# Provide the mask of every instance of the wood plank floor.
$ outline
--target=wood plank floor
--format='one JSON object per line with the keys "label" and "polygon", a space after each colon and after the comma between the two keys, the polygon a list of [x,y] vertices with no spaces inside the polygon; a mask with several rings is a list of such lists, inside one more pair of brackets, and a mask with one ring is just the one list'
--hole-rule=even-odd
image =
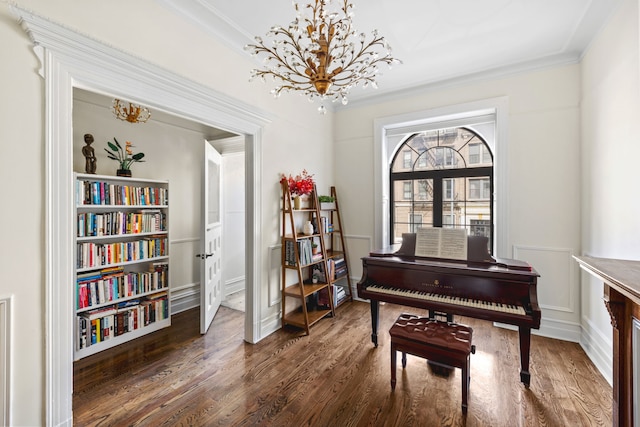
{"label": "wood plank floor", "polygon": [[243,342],[243,313],[222,306],[209,332],[202,337],[198,332],[198,309],[174,315],[171,327],[135,341],[81,360],[74,364],[74,426],[89,426],[382,426],[611,426],[612,389],[592,364],[578,344],[533,336],[531,355],[531,387],[527,389],[519,381],[518,332],[495,327],[489,322],[456,316],[456,321],[473,327],[476,352],[471,358],[471,379],[468,414],[461,413],[461,373],[457,369],[447,377],[434,375],[423,360],[409,355],[405,371],[398,363],[398,382],[394,393],[390,388],[390,357],[388,329],[401,312],[424,314],[421,310],[387,304],[381,306],[379,348],[374,348],[370,341],[370,320],[368,303],[354,302],[338,308],[336,317],[324,319],[312,328],[310,336],[303,336],[296,330],[282,329],[254,345]]}

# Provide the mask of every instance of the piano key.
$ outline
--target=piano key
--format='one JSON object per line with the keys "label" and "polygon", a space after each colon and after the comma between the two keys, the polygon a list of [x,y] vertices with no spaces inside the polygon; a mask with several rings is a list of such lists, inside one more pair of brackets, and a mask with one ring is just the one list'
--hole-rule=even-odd
{"label": "piano key", "polygon": [[512,304],[505,304],[497,302],[460,297],[451,296],[413,290],[401,289],[384,286],[378,284],[369,286],[365,290],[372,292],[420,299],[461,306],[471,307],[513,314],[520,315],[527,315],[524,307]]}

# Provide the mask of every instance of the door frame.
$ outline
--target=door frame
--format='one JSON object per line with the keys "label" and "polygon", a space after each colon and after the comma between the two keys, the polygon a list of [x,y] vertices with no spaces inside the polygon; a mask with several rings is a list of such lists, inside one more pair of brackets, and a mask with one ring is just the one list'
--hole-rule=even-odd
{"label": "door frame", "polygon": [[271,121],[268,113],[133,56],[108,46],[12,5],[10,8],[32,40],[34,51],[41,64],[39,73],[44,80],[45,228],[45,263],[43,267],[45,303],[44,327],[45,343],[45,379],[46,425],[72,425],[73,363],[73,290],[69,284],[73,282],[74,229],[73,224],[73,137],[72,120],[73,88],[79,88],[107,95],[117,95],[201,123],[236,133],[244,137],[245,145],[246,213],[245,217],[246,237],[246,284],[245,340],[253,344],[261,339],[261,250],[262,199],[260,182],[262,158],[262,127]]}

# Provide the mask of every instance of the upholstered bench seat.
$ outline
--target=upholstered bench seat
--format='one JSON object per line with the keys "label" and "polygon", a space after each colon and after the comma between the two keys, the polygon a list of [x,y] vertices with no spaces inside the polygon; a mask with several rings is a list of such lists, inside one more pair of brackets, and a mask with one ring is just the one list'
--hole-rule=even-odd
{"label": "upholstered bench seat", "polygon": [[468,392],[470,377],[469,373],[470,365],[470,353],[475,353],[475,348],[472,344],[472,328],[460,324],[450,323],[409,314],[401,314],[389,331],[391,338],[391,389],[395,390],[396,380],[396,351],[402,351],[402,367],[406,367],[406,353],[424,358],[437,364],[462,369],[462,411],[467,412]]}

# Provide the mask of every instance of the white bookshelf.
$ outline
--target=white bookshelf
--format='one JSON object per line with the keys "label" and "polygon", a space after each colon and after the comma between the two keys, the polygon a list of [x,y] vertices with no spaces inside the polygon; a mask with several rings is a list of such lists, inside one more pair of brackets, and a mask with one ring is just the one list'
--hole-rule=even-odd
{"label": "white bookshelf", "polygon": [[74,361],[164,328],[171,325],[169,286],[169,181],[76,173],[74,181],[75,262],[74,299]]}

